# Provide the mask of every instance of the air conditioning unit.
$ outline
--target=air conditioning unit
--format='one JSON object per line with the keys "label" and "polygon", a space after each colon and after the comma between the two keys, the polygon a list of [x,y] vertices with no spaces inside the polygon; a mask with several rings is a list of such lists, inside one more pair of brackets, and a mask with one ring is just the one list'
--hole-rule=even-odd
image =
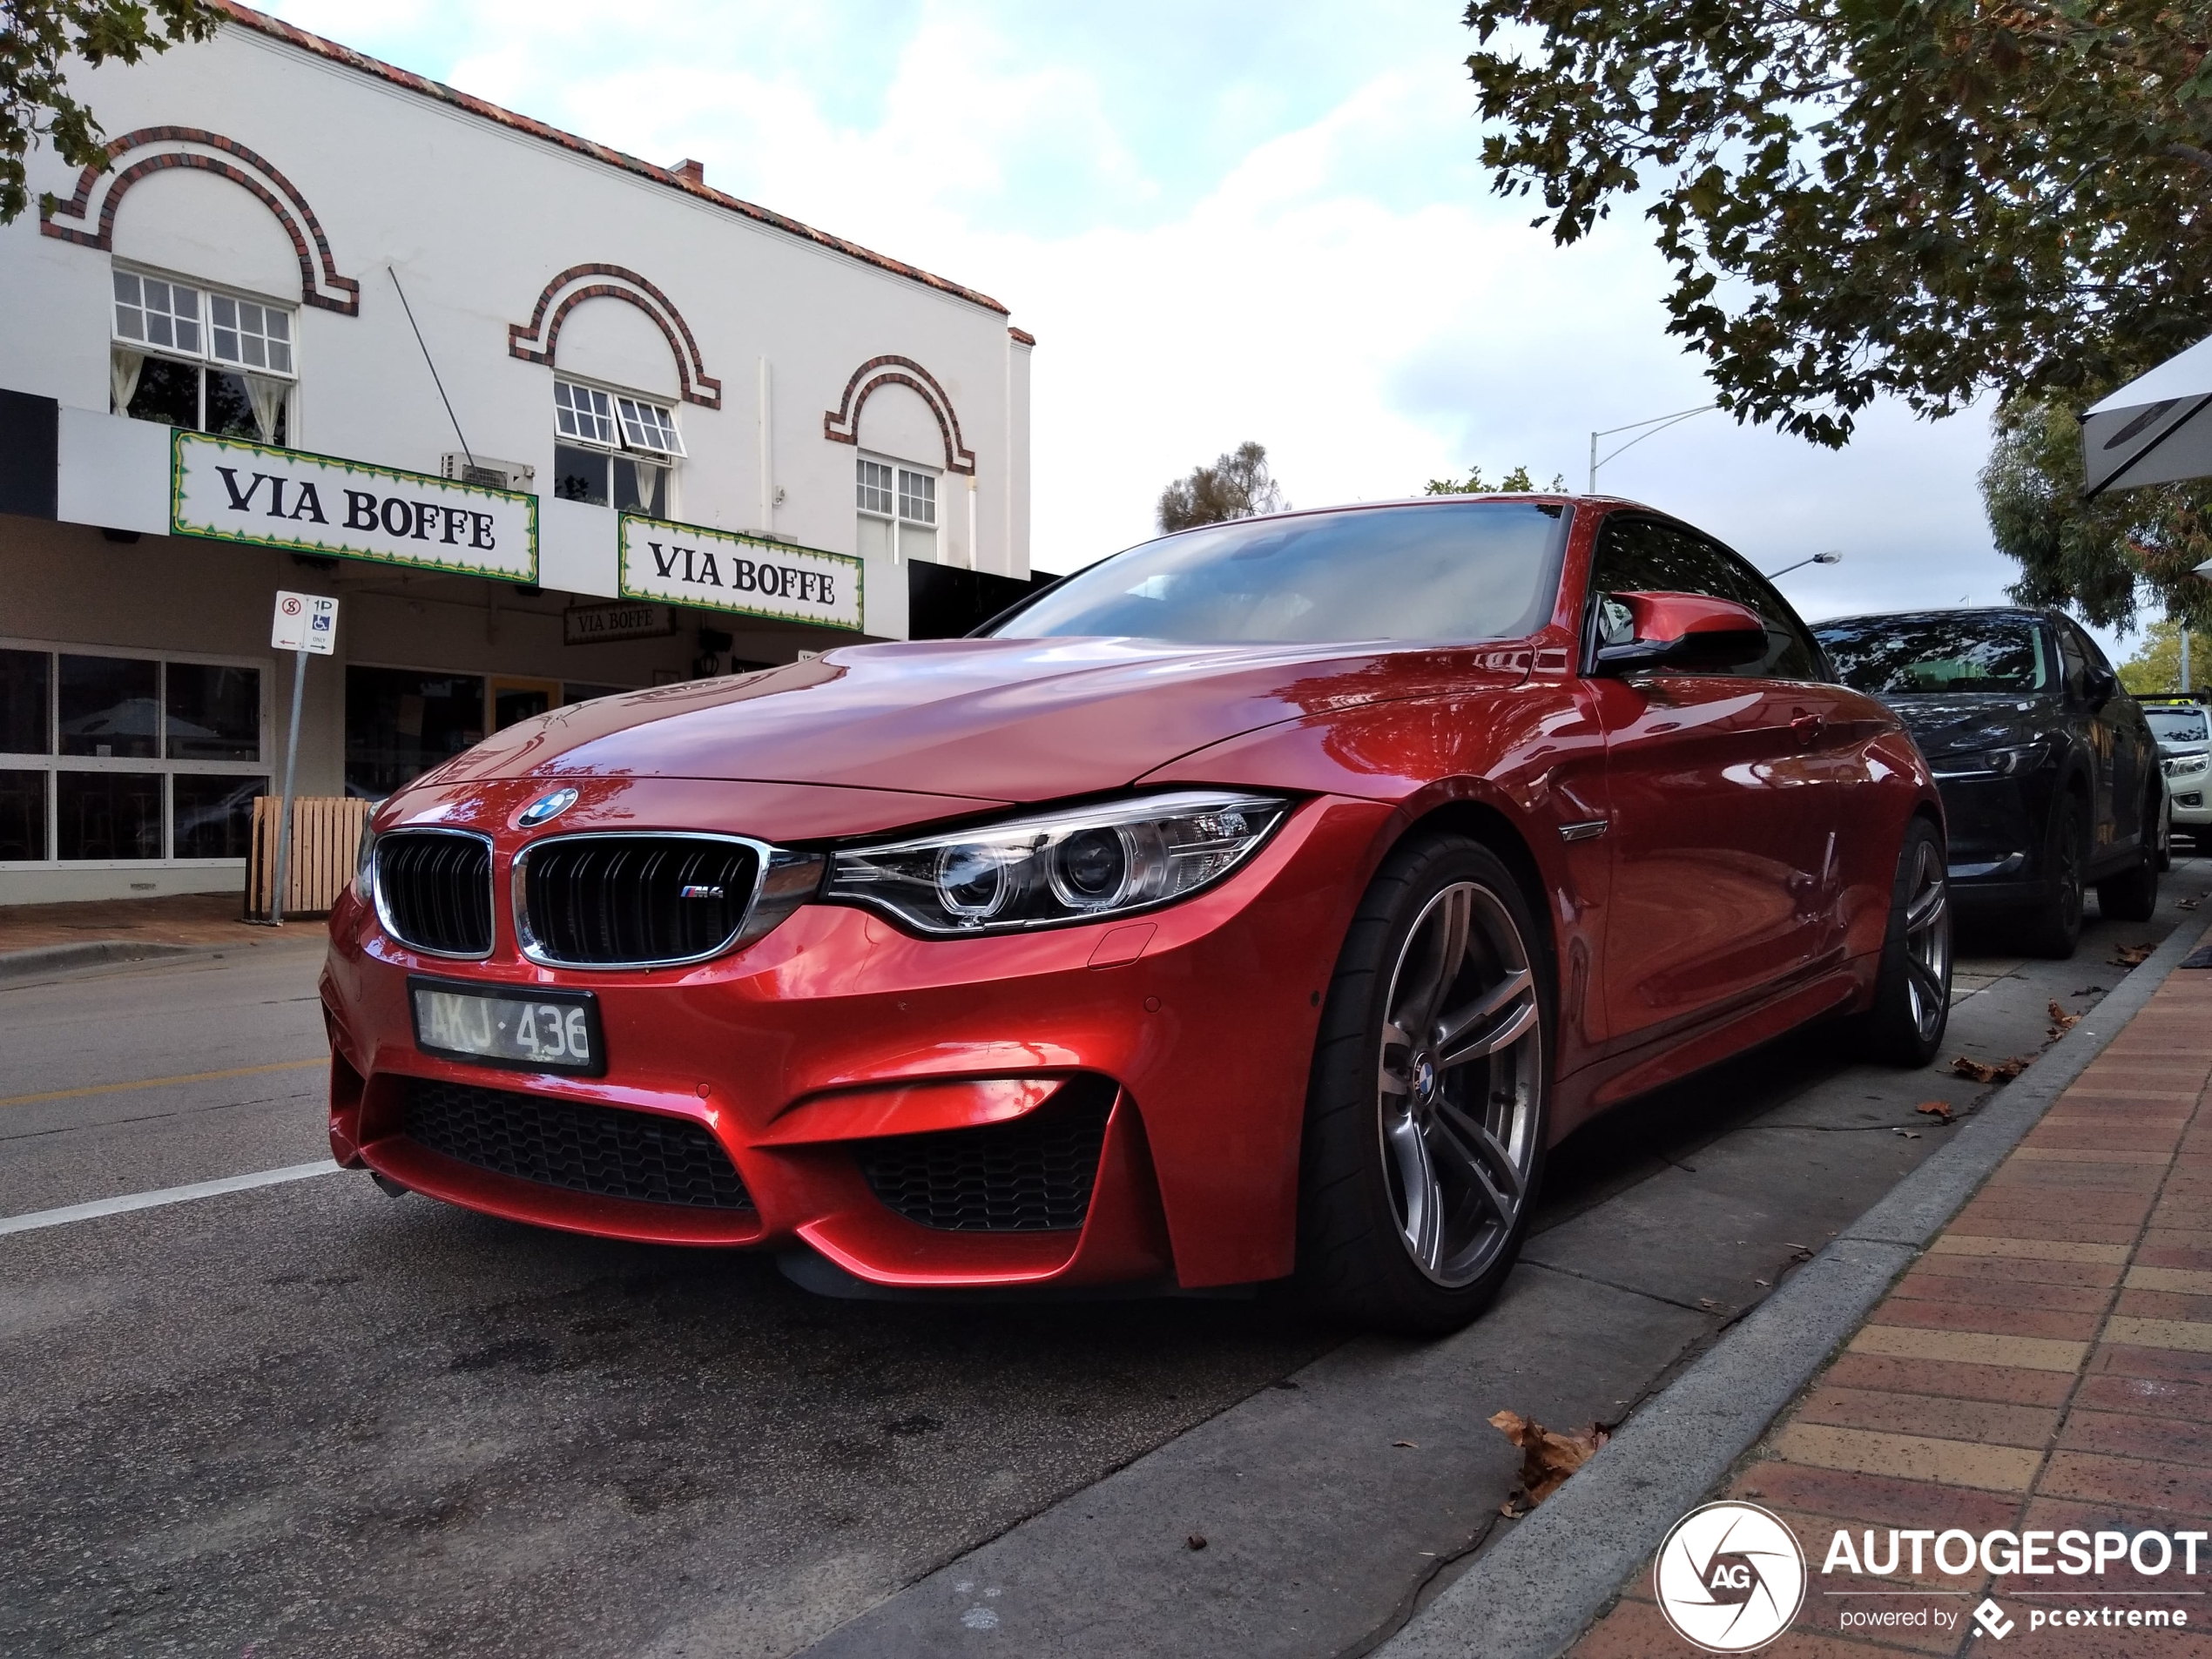
{"label": "air conditioning unit", "polygon": [[442,476],[446,479],[477,486],[535,494],[535,467],[478,455],[472,459],[462,452],[445,452],[441,458]]}

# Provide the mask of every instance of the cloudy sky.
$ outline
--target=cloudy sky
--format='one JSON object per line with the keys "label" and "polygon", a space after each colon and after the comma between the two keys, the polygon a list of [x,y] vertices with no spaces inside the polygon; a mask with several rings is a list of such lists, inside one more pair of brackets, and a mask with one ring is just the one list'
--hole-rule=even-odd
{"label": "cloudy sky", "polygon": [[[1299,505],[1398,496],[1470,464],[1584,482],[1590,433],[1708,401],[1699,369],[1663,334],[1664,271],[1633,215],[1564,250],[1488,192],[1464,61],[1471,43],[1451,0],[1207,0],[1207,4],[886,0],[795,7],[785,0],[631,0],[622,7],[563,0],[293,0],[273,8],[290,21],[518,110],[659,162],[700,158],[712,184],[995,294],[1035,335],[1034,563],[1061,571],[1146,536],[1161,484],[1248,437],[1264,442],[1289,499]],[[1846,557],[1784,579],[1809,617],[1865,608],[2000,601],[2013,568],[1992,549],[1973,482],[1988,436],[1980,411],[1932,425],[1882,408],[1841,455],[1706,414],[1649,440],[1602,469],[1600,483],[1707,526],[1769,570],[1827,548]]]}

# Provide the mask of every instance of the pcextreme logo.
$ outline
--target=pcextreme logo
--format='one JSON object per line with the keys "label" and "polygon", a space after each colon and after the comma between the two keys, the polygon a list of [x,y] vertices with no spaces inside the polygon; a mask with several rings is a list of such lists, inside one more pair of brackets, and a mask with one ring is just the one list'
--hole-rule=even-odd
{"label": "pcextreme logo", "polygon": [[1804,1602],[1807,1576],[1806,1560],[1793,1534],[1779,1518],[1757,1505],[1725,1501],[1699,1507],[1678,1521],[1662,1543],[1654,1569],[1654,1592],[1662,1613],[1675,1631],[1697,1648],[1717,1653],[1746,1653],[1768,1644],[1788,1627]]}

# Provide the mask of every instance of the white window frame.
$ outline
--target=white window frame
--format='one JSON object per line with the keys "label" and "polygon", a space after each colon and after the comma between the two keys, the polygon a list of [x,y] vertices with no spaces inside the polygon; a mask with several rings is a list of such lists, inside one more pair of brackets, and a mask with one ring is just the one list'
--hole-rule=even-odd
{"label": "white window frame", "polygon": [[[0,635],[0,649],[45,653],[51,659],[46,714],[47,753],[0,755],[0,770],[46,772],[44,842],[49,855],[43,860],[0,860],[0,872],[140,871],[160,869],[245,869],[245,858],[180,858],[168,855],[175,841],[173,779],[176,774],[266,777],[273,792],[279,783],[273,739],[276,663],[270,658],[163,650]],[[167,685],[165,667],[158,674],[156,696],[161,718],[155,757],[108,757],[64,755],[59,751],[59,662],[62,654],[220,667],[251,668],[260,671],[259,759],[248,761],[171,759],[167,755]],[[62,860],[58,855],[59,794],[57,775],[64,772],[162,775],[162,856],[146,859]]]}
{"label": "white window frame", "polygon": [[[563,372],[556,372],[553,384],[582,390],[606,402],[610,436],[604,440],[570,434],[561,429],[562,410],[558,389],[555,394],[555,443],[610,455],[609,496],[610,508],[613,495],[612,459],[661,469],[662,514],[668,518],[677,517],[678,482],[686,452],[677,421],[675,401],[663,397]],[[647,408],[658,412],[671,448],[662,449],[630,440],[624,405],[633,413]]]}
{"label": "white window frame", "polygon": [[[908,532],[927,532],[931,538],[931,562],[942,562],[945,527],[939,493],[943,475],[941,470],[875,452],[862,451],[857,455],[854,474],[856,514],[889,526],[894,565],[908,562]],[[888,469],[887,507],[879,509],[866,503],[869,491],[885,489],[867,482],[862,469],[869,467]],[[914,494],[908,488],[909,479],[927,482],[929,517],[910,516],[908,505]]]}
{"label": "white window frame", "polygon": [[[299,447],[300,307],[295,304],[160,268],[123,260],[111,260],[106,296],[111,352],[123,351],[190,364],[204,371],[209,368],[280,382],[284,387],[286,442],[290,447]],[[133,339],[122,332],[116,280],[119,276],[156,281],[191,290],[198,295],[193,320],[200,341],[196,349]],[[213,300],[219,298],[285,316],[291,366],[284,369],[271,368],[216,354]],[[205,430],[206,419],[206,378],[203,372],[194,429]]]}

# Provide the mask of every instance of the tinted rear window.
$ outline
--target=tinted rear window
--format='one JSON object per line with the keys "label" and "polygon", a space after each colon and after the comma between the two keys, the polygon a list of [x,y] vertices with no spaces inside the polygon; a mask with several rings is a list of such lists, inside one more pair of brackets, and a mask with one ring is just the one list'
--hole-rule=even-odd
{"label": "tinted rear window", "polygon": [[1533,632],[1552,615],[1567,513],[1562,506],[1520,502],[1468,502],[1348,510],[1301,516],[1233,522],[1138,545],[1076,574],[993,631],[998,637],[1106,636],[1198,643],[1250,643],[1384,639],[1452,640],[1512,637]]}
{"label": "tinted rear window", "polygon": [[2145,712],[2155,738],[2164,742],[2202,742],[2208,738],[2208,724],[2206,713],[2202,708],[2155,707],[2147,708]]}
{"label": "tinted rear window", "polygon": [[1840,678],[1854,689],[1878,695],[2043,692],[2054,688],[2055,677],[2041,629],[2020,617],[1960,616],[1872,617],[1817,625],[1814,631]]}

